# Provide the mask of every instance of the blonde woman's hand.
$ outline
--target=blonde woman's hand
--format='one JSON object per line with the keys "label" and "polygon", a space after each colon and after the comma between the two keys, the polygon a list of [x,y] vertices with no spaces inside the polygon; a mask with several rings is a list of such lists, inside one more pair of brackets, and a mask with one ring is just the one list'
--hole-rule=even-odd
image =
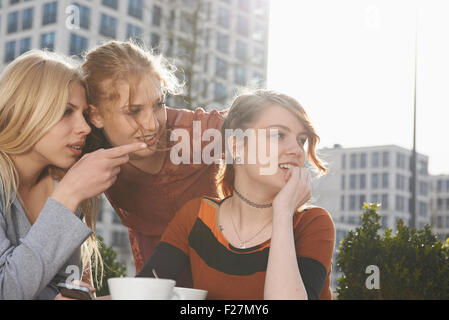
{"label": "blonde woman's hand", "polygon": [[105,150],[101,149],[83,156],[78,162],[73,165],[55,189],[51,197],[64,205],[75,213],[79,205],[84,200],[96,196],[105,191],[114,184],[120,171],[120,166],[128,162],[129,158],[128,154],[147,148],[146,144],[142,143],[132,143],[134,144],[125,145]]}
{"label": "blonde woman's hand", "polygon": [[282,212],[281,214],[291,218],[297,209],[311,199],[311,191],[312,187],[311,178],[308,170],[304,168],[293,167],[287,176],[287,182],[275,198],[273,202],[273,209],[276,215],[277,212]]}

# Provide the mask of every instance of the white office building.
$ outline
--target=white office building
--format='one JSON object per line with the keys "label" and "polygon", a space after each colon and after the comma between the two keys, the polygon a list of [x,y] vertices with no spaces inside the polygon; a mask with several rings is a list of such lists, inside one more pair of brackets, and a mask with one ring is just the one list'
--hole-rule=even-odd
{"label": "white office building", "polygon": [[[363,202],[374,202],[381,203],[380,211],[382,230],[389,226],[394,232],[397,221],[401,218],[407,226],[410,218],[411,188],[412,173],[410,168],[412,151],[393,145],[367,147],[345,148],[337,145],[332,148],[320,149],[320,155],[327,163],[329,173],[323,177],[315,181],[313,190],[315,204],[323,207],[329,211],[333,217],[336,229],[336,239],[332,283],[333,291],[337,286],[336,281],[340,275],[336,269],[335,261],[340,241],[350,230],[360,226]],[[416,227],[422,228],[431,222],[430,213],[430,178],[428,174],[428,156],[417,154],[417,186]]]}
{"label": "white office building", "polygon": [[[142,41],[148,46],[170,58],[180,67],[192,66],[192,95],[196,106],[204,107],[207,111],[213,108],[220,109],[227,108],[235,93],[245,86],[256,88],[265,86],[268,44],[268,26],[269,0],[57,0],[0,0],[0,71],[9,63],[22,54],[32,49],[47,49],[68,55],[81,57],[86,50],[109,39],[124,40],[132,38]],[[127,228],[122,225],[107,200],[104,198],[104,207],[97,225],[98,233],[103,236],[106,244],[112,246],[119,254],[119,260],[127,266],[128,274],[133,275],[135,270],[129,243]],[[178,106],[183,106],[183,100],[171,101]],[[195,14],[199,4],[201,10]]]}
{"label": "white office building", "polygon": [[[193,63],[192,74],[185,74],[192,79],[192,91],[191,95],[196,103],[208,109],[215,108],[221,109],[227,106],[236,92],[245,86],[262,87],[266,84],[266,74],[268,39],[268,22],[269,0],[77,0],[0,0],[0,70],[7,64],[23,53],[35,48],[45,48],[69,55],[80,56],[89,48],[110,39],[124,40],[132,38],[141,40],[159,52],[163,53],[177,64],[185,69]],[[183,101],[177,101],[179,106]],[[200,8],[197,15],[196,8]]]}
{"label": "white office building", "polygon": [[437,236],[440,240],[445,241],[449,238],[449,175],[439,175],[431,177],[431,186],[430,190],[431,198],[431,209],[432,225],[432,229]]}

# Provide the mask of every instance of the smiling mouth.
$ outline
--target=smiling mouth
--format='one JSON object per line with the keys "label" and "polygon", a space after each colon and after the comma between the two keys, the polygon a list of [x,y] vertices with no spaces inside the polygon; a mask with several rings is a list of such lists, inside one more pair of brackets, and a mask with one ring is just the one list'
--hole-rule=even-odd
{"label": "smiling mouth", "polygon": [[290,164],[279,164],[279,166],[278,167],[282,169],[291,169],[295,167],[298,167],[298,165]]}
{"label": "smiling mouth", "polygon": [[83,148],[83,146],[70,146],[68,147],[79,151],[81,151]]}
{"label": "smiling mouth", "polygon": [[137,139],[143,142],[149,141],[157,137],[156,133],[155,135],[151,135],[143,137],[138,137]]}

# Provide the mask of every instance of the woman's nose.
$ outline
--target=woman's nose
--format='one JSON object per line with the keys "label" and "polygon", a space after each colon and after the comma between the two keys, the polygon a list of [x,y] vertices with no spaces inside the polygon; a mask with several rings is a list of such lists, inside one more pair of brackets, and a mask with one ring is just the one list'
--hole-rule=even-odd
{"label": "woman's nose", "polygon": [[152,132],[156,132],[159,128],[160,125],[156,115],[157,114],[151,111],[150,112],[145,114],[144,117],[142,124],[142,125],[144,129]]}
{"label": "woman's nose", "polygon": [[91,128],[87,122],[83,113],[80,118],[79,116],[79,120],[77,124],[77,133],[84,134],[82,135],[87,135],[91,132]]}

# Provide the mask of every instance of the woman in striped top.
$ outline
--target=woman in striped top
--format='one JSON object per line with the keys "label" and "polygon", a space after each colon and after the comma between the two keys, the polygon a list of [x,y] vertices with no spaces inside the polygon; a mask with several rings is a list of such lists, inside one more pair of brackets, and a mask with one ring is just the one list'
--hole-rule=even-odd
{"label": "woman in striped top", "polygon": [[[222,134],[226,136],[226,151],[233,159],[232,163],[223,163],[217,176],[217,189],[221,199],[199,198],[187,202],[171,221],[155,251],[138,276],[151,277],[155,272],[159,277],[175,279],[190,264],[195,288],[208,290],[208,299],[331,299],[330,276],[335,236],[334,225],[330,215],[325,209],[306,205],[311,195],[311,180],[308,171],[304,166],[306,159],[321,173],[328,172],[315,153],[319,138],[300,104],[294,98],[272,91],[261,90],[236,97],[222,128]],[[259,159],[262,152],[270,156],[268,163]],[[274,171],[267,173],[275,164]]]}

